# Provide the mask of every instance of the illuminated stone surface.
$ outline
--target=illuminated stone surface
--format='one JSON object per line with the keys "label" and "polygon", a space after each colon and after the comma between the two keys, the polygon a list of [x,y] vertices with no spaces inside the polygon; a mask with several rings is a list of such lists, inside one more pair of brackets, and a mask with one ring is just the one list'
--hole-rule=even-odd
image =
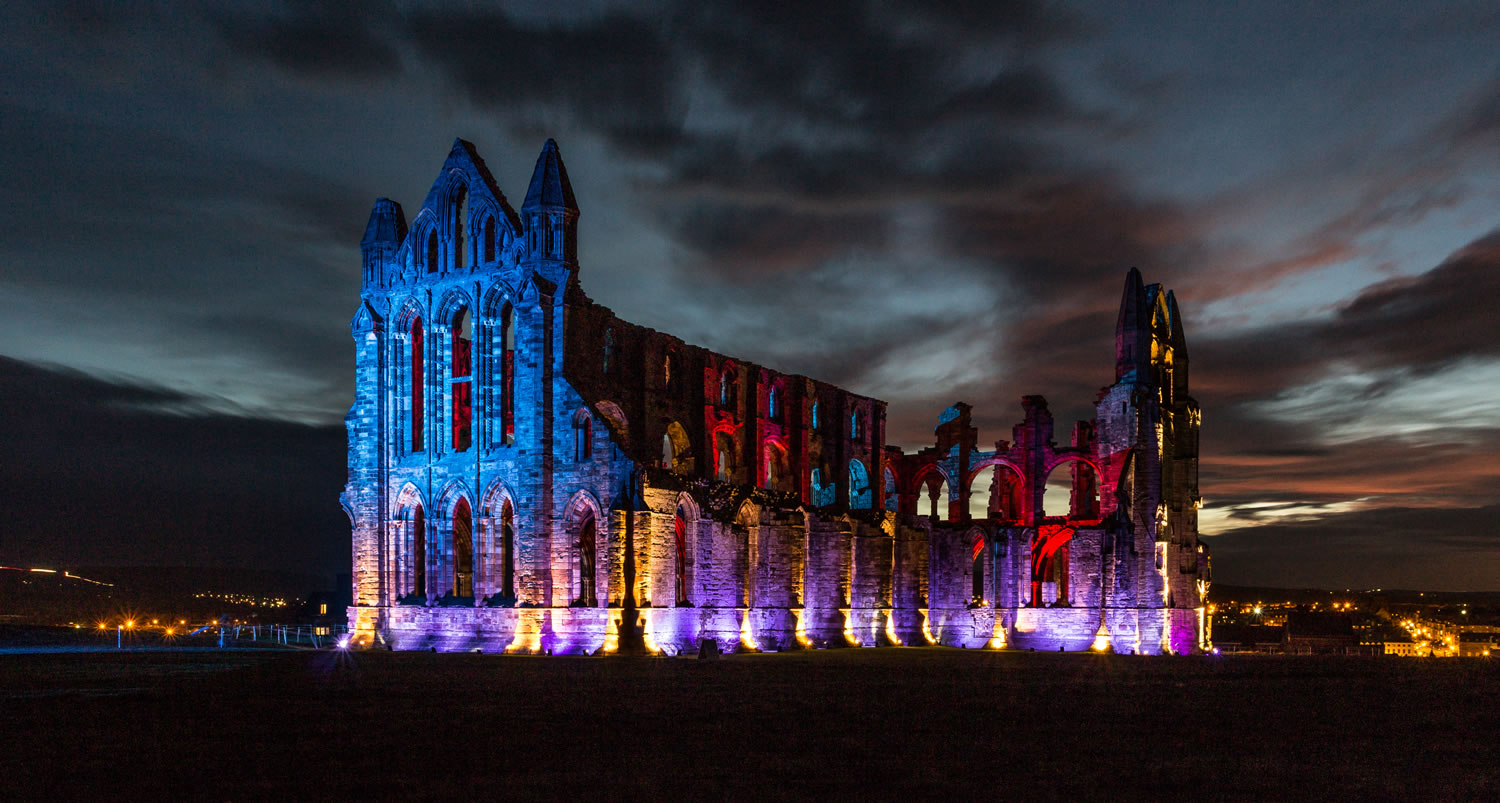
{"label": "illuminated stone surface", "polygon": [[[576,257],[578,210],[557,145],[546,143],[520,211],[512,209],[470,144],[458,140],[410,227],[399,204],[377,200],[364,237],[362,302],[354,317],[357,393],[348,417],[349,480],[341,499],[352,523],[355,604],[349,615],[362,643],[413,649],[586,653],[617,648],[632,616],[646,647],[676,654],[711,638],[724,651],[919,644],[1047,650],[1192,651],[1206,644],[1201,612],[1209,578],[1208,557],[1197,537],[1197,404],[1188,396],[1186,344],[1174,296],[1129,271],[1118,322],[1116,382],[1100,392],[1094,421],[1078,423],[1066,445],[1057,445],[1045,399],[1029,395],[1011,439],[980,451],[966,403],[941,413],[934,446],[911,455],[885,445],[885,403],[810,379],[721,355],[617,318],[583,294]],[[1068,515],[1044,516],[1047,477],[1059,465],[1072,476]],[[988,515],[970,517],[971,496]]]}

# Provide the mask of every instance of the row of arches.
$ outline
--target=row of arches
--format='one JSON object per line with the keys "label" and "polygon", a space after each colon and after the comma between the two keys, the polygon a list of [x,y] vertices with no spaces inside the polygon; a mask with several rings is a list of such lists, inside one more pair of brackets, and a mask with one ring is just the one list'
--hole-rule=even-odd
{"label": "row of arches", "polygon": [[[451,488],[439,500],[435,520],[415,487],[408,484],[397,498],[397,515],[392,523],[394,596],[397,604],[508,607],[520,604],[550,604],[545,598],[523,599],[518,592],[518,566],[538,559],[555,568],[554,555],[541,556],[529,553],[518,540],[519,522],[508,490],[492,490],[490,498],[475,517],[467,492]],[[569,606],[594,607],[601,605],[609,554],[608,514],[587,491],[578,491],[566,506],[561,522],[562,542],[554,545],[566,551],[567,577],[554,577],[552,582],[565,582],[564,595]],[[679,497],[665,542],[652,549],[661,559],[653,570],[653,596],[659,604],[692,605],[689,556],[701,517],[699,505],[685,492]],[[753,587],[752,575],[757,564],[752,520],[739,517],[734,528],[746,541],[746,589]],[[649,532],[637,537],[653,539]]]}
{"label": "row of arches", "polygon": [[418,268],[428,274],[493,262],[512,244],[514,234],[510,225],[496,205],[486,199],[471,209],[468,180],[454,173],[443,195],[443,202],[436,211],[423,210],[413,223],[417,233],[413,239],[413,260]]}
{"label": "row of arches", "polygon": [[[1033,512],[1036,518],[1063,518],[1080,521],[1097,521],[1101,516],[1098,469],[1088,460],[1081,457],[1067,456],[1054,463],[1046,472],[1042,488],[1041,508]],[[970,470],[967,480],[969,488],[968,516],[973,519],[1015,521],[1027,519],[1029,505],[1024,477],[1016,467],[1002,460],[988,460]],[[955,515],[950,502],[954,497],[948,472],[936,464],[928,464],[919,470],[912,483],[919,500],[918,514],[926,514],[934,521],[952,521]],[[887,467],[886,486],[886,509],[895,510],[896,479]]]}
{"label": "row of arches", "polygon": [[[398,352],[393,360],[399,425],[405,432],[400,441],[408,453],[425,452],[429,447],[428,429],[431,424],[444,436],[444,448],[458,453],[472,448],[476,425],[480,428],[485,446],[515,443],[515,387],[517,340],[516,311],[510,303],[501,303],[498,315],[476,327],[471,305],[459,294],[451,294],[438,309],[437,325],[429,328],[414,300],[404,305],[398,321],[398,335],[392,347]],[[427,398],[445,392],[448,403],[428,410]]]}
{"label": "row of arches", "polygon": [[420,604],[432,601],[472,604],[477,597],[492,605],[515,605],[517,556],[515,508],[507,492],[482,509],[477,523],[467,493],[450,490],[439,503],[439,520],[431,521],[426,506],[414,486],[408,485],[397,498],[397,514],[393,525],[395,594],[398,602]]}

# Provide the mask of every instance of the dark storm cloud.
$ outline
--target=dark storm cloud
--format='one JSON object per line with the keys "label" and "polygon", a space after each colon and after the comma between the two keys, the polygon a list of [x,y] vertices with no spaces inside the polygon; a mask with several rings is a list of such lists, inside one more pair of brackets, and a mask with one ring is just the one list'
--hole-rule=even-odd
{"label": "dark storm cloud", "polygon": [[1291,586],[1368,588],[1392,585],[1390,578],[1399,576],[1407,587],[1456,591],[1493,589],[1495,572],[1500,569],[1500,505],[1467,509],[1388,508],[1322,517],[1312,521],[1270,525],[1230,531],[1212,539],[1214,578],[1225,583]]}
{"label": "dark storm cloud", "polygon": [[704,266],[722,275],[729,281],[742,280],[761,274],[778,274],[847,254],[851,250],[877,251],[883,247],[883,219],[873,214],[827,214],[792,211],[773,206],[717,205],[706,202],[680,208],[673,226],[682,244],[702,254],[712,254],[713,260]]}
{"label": "dark storm cloud", "polygon": [[347,521],[336,502],[343,476],[344,448],[342,427],[311,427],[205,412],[218,403],[160,387],[110,381],[0,357],[0,409],[6,410],[6,425],[0,429],[0,482],[21,504],[10,505],[0,525],[0,554],[20,563],[267,567],[328,572],[347,571]]}
{"label": "dark storm cloud", "polygon": [[391,16],[382,3],[354,2],[302,3],[266,19],[240,13],[213,15],[213,24],[226,44],[241,56],[271,63],[295,73],[313,77],[364,78],[388,77],[400,71],[399,55],[380,30],[383,21]]}
{"label": "dark storm cloud", "polygon": [[1208,368],[1193,375],[1199,391],[1224,402],[1263,398],[1323,375],[1331,362],[1341,362],[1376,371],[1393,371],[1425,374],[1447,367],[1464,359],[1500,356],[1500,317],[1493,313],[1500,305],[1500,231],[1465,246],[1435,268],[1416,277],[1396,279],[1367,287],[1327,320],[1256,330],[1228,339],[1198,338],[1189,349],[1195,362]]}
{"label": "dark storm cloud", "polygon": [[546,120],[555,125],[560,115],[606,136],[628,153],[651,152],[676,141],[681,112],[675,92],[681,67],[657,26],[636,17],[616,14],[575,24],[523,24],[499,12],[457,13],[416,12],[404,19],[404,33],[418,52],[445,73],[451,82],[471,101],[513,120],[512,125]]}

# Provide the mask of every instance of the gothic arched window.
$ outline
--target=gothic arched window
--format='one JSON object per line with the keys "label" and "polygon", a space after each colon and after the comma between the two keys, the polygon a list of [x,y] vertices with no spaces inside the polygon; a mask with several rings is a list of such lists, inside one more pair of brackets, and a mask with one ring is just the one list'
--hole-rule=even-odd
{"label": "gothic arched window", "polygon": [[502,440],[505,445],[513,445],[516,441],[516,437],[514,417],[515,405],[516,345],[516,314],[514,308],[507,304],[502,314],[501,331],[502,362],[501,369],[501,422]]}
{"label": "gothic arched window", "polygon": [[591,458],[592,453],[592,417],[585,411],[581,410],[574,416],[574,460],[581,461]]}
{"label": "gothic arched window", "polygon": [[451,352],[450,356],[452,415],[452,448],[456,451],[465,451],[470,447],[472,440],[472,320],[467,308],[460,308],[455,314],[451,324]]}
{"label": "gothic arched window", "polygon": [[453,236],[454,248],[454,267],[459,268],[466,265],[465,256],[466,251],[465,246],[467,238],[469,219],[469,208],[466,188],[460,187],[455,194],[453,207],[454,211]]}
{"label": "gothic arched window", "polygon": [[423,332],[421,317],[414,317],[409,332],[409,347],[410,381],[408,403],[410,414],[409,423],[411,452],[419,452],[424,450],[423,424],[424,416],[423,404],[425,382],[424,375]]}
{"label": "gothic arched window", "polygon": [[434,228],[429,231],[426,250],[426,269],[427,273],[434,273],[438,271],[440,263],[438,234],[435,228]]}

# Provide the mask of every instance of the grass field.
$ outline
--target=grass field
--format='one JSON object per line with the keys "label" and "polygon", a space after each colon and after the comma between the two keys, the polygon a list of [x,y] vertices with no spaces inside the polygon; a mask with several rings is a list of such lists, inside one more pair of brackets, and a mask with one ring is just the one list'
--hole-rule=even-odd
{"label": "grass field", "polygon": [[900,648],[734,656],[715,661],[639,658],[541,658],[458,654],[295,652],[110,653],[0,656],[0,798],[448,798],[925,798],[944,793],[969,798],[1147,797],[1204,798],[1500,798],[1500,662],[1288,657],[1153,658]]}

